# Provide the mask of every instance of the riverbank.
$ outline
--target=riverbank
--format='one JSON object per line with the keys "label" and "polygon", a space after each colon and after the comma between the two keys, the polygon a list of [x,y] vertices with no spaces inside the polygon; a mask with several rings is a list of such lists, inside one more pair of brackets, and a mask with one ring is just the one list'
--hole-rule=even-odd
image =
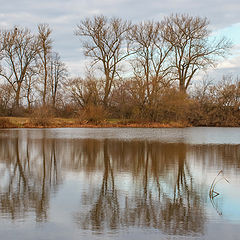
{"label": "riverbank", "polygon": [[112,119],[106,120],[102,122],[94,123],[89,122],[85,121],[80,121],[75,118],[48,118],[38,119],[23,117],[0,117],[0,129],[7,128],[175,128],[192,127],[189,124],[180,122],[161,123],[151,122],[138,122],[130,120]]}

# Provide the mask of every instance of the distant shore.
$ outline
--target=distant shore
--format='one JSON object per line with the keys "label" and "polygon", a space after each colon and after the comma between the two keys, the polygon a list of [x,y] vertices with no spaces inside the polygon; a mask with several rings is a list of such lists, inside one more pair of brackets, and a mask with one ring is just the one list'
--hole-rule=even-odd
{"label": "distant shore", "polygon": [[[201,126],[194,126],[184,122],[177,122],[161,123],[155,122],[135,121],[131,120],[113,119],[109,119],[104,121],[98,122],[93,122],[81,121],[76,118],[49,118],[35,119],[28,117],[0,117],[0,129],[11,128],[174,128],[197,127]],[[239,127],[237,126],[225,125],[227,126],[203,126],[206,127]]]}
{"label": "distant shore", "polygon": [[112,119],[99,122],[95,122],[80,121],[76,118],[61,118],[39,119],[34,119],[26,117],[0,117],[0,129],[9,128],[176,128],[191,127],[191,125],[185,123],[175,122],[166,123],[148,122],[138,122],[130,120]]}

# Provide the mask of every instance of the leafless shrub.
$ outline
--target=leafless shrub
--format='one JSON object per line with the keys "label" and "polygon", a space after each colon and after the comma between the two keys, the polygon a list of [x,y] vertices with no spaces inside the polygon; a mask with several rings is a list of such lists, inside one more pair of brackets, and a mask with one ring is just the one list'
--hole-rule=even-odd
{"label": "leafless shrub", "polygon": [[52,118],[53,118],[53,114],[51,108],[47,107],[42,107],[34,109],[30,117],[30,123],[38,127],[43,126],[41,127],[46,127],[50,126]]}
{"label": "leafless shrub", "polygon": [[0,118],[0,128],[13,128],[17,126],[15,125],[7,118]]}
{"label": "leafless shrub", "polygon": [[102,122],[107,118],[108,114],[106,110],[105,110],[103,106],[87,105],[89,106],[87,106],[78,112],[77,116],[80,123],[91,123],[98,124]]}

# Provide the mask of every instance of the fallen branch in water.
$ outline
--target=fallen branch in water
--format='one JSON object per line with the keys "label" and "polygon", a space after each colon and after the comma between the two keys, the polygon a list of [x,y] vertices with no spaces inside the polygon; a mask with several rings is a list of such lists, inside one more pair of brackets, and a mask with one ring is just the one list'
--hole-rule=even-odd
{"label": "fallen branch in water", "polygon": [[[225,178],[223,174],[223,170],[220,170],[216,177],[214,179],[212,183],[209,191],[209,195],[210,199],[212,199],[218,196],[219,195],[221,194],[219,193],[216,191],[215,192],[215,188],[216,184],[222,180],[224,180],[229,183],[229,181]],[[220,174],[221,176],[219,179]]]}
{"label": "fallen branch in water", "polygon": [[212,204],[212,205],[220,216],[222,215],[222,211],[219,210],[218,206],[214,200],[214,198],[220,195],[221,194],[216,191],[215,192],[215,187],[216,185],[219,181],[224,180],[229,183],[229,181],[225,178],[223,174],[223,170],[220,170],[216,177],[214,179],[212,183],[209,191],[209,195],[210,201]]}

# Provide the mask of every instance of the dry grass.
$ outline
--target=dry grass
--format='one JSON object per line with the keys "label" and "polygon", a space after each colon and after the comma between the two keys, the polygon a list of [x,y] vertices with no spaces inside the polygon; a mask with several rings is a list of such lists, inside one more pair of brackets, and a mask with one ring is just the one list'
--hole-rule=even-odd
{"label": "dry grass", "polygon": [[78,112],[77,117],[79,121],[79,124],[83,124],[87,123],[91,124],[96,125],[100,124],[106,121],[108,114],[106,110],[101,106],[98,106],[90,105],[86,107]]}
{"label": "dry grass", "polygon": [[17,123],[18,122],[14,123],[8,118],[3,117],[1,118],[0,119],[0,128],[14,128],[18,127]]}
{"label": "dry grass", "polygon": [[19,118],[13,117],[5,118],[1,117],[0,120],[0,128],[177,128],[190,127],[185,123],[178,122],[162,123],[142,122],[138,122],[127,120],[118,120],[116,119],[112,120],[108,120],[96,123],[89,122],[85,121],[80,122],[78,118],[49,118],[49,119],[38,117],[32,117],[28,118],[18,117]]}

